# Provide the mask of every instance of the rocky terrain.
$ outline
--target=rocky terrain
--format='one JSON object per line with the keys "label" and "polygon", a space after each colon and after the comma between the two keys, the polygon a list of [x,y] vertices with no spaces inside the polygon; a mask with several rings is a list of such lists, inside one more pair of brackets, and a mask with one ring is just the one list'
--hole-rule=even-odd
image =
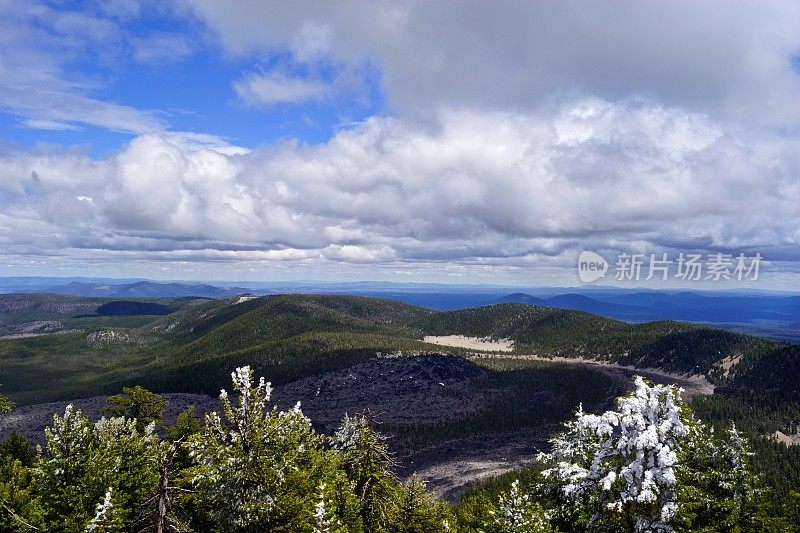
{"label": "rocky terrain", "polygon": [[[434,428],[437,423],[462,420],[487,408],[493,395],[499,392],[485,385],[487,370],[470,359],[438,354],[411,357],[384,356],[364,362],[343,370],[314,375],[277,388],[273,392],[273,402],[282,409],[290,408],[299,401],[303,411],[321,432],[333,432],[345,414],[369,413],[378,429],[410,427]],[[469,435],[419,447],[410,447],[390,433],[390,445],[400,464],[402,476],[415,473],[427,481],[431,490],[450,499],[456,498],[466,486],[479,479],[507,471],[528,462],[538,451],[546,447],[549,436],[559,428],[558,424],[548,424],[500,434]],[[558,358],[558,364],[589,367],[612,378],[614,385],[608,399],[630,386],[630,377],[636,372],[656,381],[675,382],[686,389],[686,396],[709,392],[710,384],[696,377],[671,375],[653,370],[643,371],[619,366]],[[43,443],[44,428],[51,423],[53,413],[62,413],[68,401],[17,407],[11,414],[0,418],[0,439],[15,429],[36,443]],[[169,402],[166,417],[167,424],[173,423],[177,414],[191,404],[196,404],[198,413],[219,409],[218,398],[196,394],[163,394]],[[101,418],[108,397],[93,397],[70,402],[92,419]],[[549,393],[543,392],[535,397],[537,405],[520,405],[519,409],[546,408],[550,400]],[[532,356],[513,356],[518,359],[532,359]],[[585,406],[588,410],[605,406]],[[489,358],[510,357],[496,355]]]}
{"label": "rocky terrain", "polygon": [[40,333],[47,333],[61,330],[63,326],[62,326],[61,322],[52,320],[36,320],[19,324],[13,327],[13,331],[17,334]]}
{"label": "rocky terrain", "polygon": [[[347,369],[313,376],[276,388],[273,394],[273,402],[282,409],[290,408],[299,401],[303,411],[321,432],[333,432],[345,414],[369,413],[379,431],[388,432],[390,446],[401,466],[399,474],[406,476],[415,473],[427,481],[433,491],[450,499],[457,497],[465,487],[476,480],[507,471],[525,463],[547,444],[548,437],[559,428],[556,423],[499,434],[473,434],[421,446],[408,446],[387,428],[430,428],[435,432],[435,425],[447,421],[458,422],[486,409],[497,391],[486,385],[487,370],[469,359],[453,356],[433,354],[413,357],[385,356],[358,364]],[[62,413],[68,401],[17,407],[10,416],[0,417],[0,439],[15,430],[37,443],[43,443],[44,428],[51,423],[53,413]],[[196,404],[198,413],[220,409],[215,397],[193,394],[163,394],[169,402],[166,423],[173,423],[177,414],[191,404]],[[107,397],[94,397],[70,402],[92,419],[102,417]],[[630,384],[628,373],[620,369],[604,369],[615,377],[615,387],[609,398]],[[536,405],[520,405],[519,409],[548,408],[549,393],[544,392],[536,397]]]}
{"label": "rocky terrain", "polygon": [[[309,416],[320,431],[329,432],[335,430],[345,413],[354,414],[369,412],[377,423],[410,424],[432,422],[450,417],[466,415],[481,408],[487,399],[476,384],[487,375],[483,369],[464,359],[446,356],[421,356],[417,357],[386,357],[369,361],[339,372],[331,372],[303,379],[273,390],[273,402],[282,409],[288,409],[300,401],[304,413]],[[10,415],[0,417],[0,440],[16,429],[34,442],[42,442],[43,429],[51,423],[53,413],[62,413],[67,404],[71,403],[92,419],[100,418],[107,403],[107,396],[89,398],[16,407]],[[217,398],[198,394],[169,393],[161,395],[169,401],[166,417],[167,424],[174,422],[175,417],[190,404],[196,404],[198,413],[219,409]]]}
{"label": "rocky terrain", "polygon": [[461,417],[479,410],[486,402],[485,392],[478,383],[486,377],[486,371],[464,358],[440,355],[427,355],[415,357],[383,357],[358,364],[346,370],[330,372],[300,380],[277,389],[272,397],[277,405],[286,408],[301,400],[303,411],[324,431],[331,431],[336,427],[345,413],[354,414],[369,411],[376,422],[384,424],[424,424],[450,417]]}
{"label": "rocky terrain", "polygon": [[89,333],[86,338],[87,345],[95,347],[102,346],[107,346],[119,344],[128,344],[136,346],[143,346],[154,341],[154,338],[147,336],[136,330],[112,330],[100,330]]}
{"label": "rocky terrain", "polygon": [[[17,431],[36,444],[44,444],[44,429],[52,424],[53,414],[63,414],[67,405],[71,404],[92,420],[96,420],[104,416],[103,410],[108,406],[106,395],[89,398],[77,399],[67,401],[46,403],[15,407],[9,415],[0,415],[0,440],[6,437],[13,431]],[[178,414],[192,404],[196,405],[198,413],[218,409],[217,399],[204,395],[177,393],[168,393],[162,395],[169,403],[166,411],[165,420],[167,424],[173,424]]]}

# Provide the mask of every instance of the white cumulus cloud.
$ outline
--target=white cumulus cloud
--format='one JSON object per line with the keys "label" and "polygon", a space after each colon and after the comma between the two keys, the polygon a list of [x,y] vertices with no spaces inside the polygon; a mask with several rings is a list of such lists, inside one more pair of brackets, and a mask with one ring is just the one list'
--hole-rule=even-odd
{"label": "white cumulus cloud", "polygon": [[160,133],[138,136],[110,158],[95,160],[81,153],[8,152],[0,155],[0,186],[9,194],[0,236],[14,250],[52,251],[81,250],[158,254],[158,261],[279,262],[393,265],[449,263],[452,267],[526,269],[532,265],[571,266],[577,252],[587,247],[598,250],[757,250],[780,261],[798,262],[800,203],[798,141],[728,127],[703,115],[640,101],[613,102],[585,98],[539,113],[508,113],[455,110],[440,113],[434,122],[374,117],[358,128],[338,132],[328,143],[308,146],[290,140],[251,151],[207,139],[202,143],[190,135]]}

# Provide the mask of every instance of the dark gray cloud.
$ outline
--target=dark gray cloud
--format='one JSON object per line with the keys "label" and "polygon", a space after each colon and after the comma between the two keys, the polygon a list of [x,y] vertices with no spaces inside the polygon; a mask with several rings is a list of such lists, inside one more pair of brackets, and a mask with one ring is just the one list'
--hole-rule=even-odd
{"label": "dark gray cloud", "polygon": [[793,1],[743,2],[677,0],[670,2],[577,1],[541,2],[458,0],[431,2],[384,2],[356,1],[345,4],[313,1],[283,2],[250,2],[246,0],[183,0],[195,14],[216,33],[229,53],[246,55],[291,45],[299,62],[310,60],[305,50],[355,64],[370,60],[381,69],[383,88],[393,111],[425,118],[431,110],[453,106],[497,110],[532,110],[548,102],[590,95],[610,100],[640,96],[669,105],[755,123],[785,123],[796,127],[800,109],[796,96],[800,84],[791,59],[800,52],[800,5]]}

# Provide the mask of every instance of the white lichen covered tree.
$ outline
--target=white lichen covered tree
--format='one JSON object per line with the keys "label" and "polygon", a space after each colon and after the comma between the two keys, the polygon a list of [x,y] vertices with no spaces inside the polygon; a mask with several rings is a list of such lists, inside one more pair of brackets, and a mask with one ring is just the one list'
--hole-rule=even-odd
{"label": "white lichen covered tree", "polygon": [[340,456],[341,466],[352,486],[352,491],[361,503],[360,515],[365,530],[381,530],[386,528],[391,503],[397,490],[397,481],[392,471],[395,464],[390,453],[386,439],[375,431],[371,425],[367,416],[350,416],[346,414],[340,427],[330,439],[329,444]]}
{"label": "white lichen covered tree", "polygon": [[550,464],[544,475],[555,483],[562,503],[561,514],[587,517],[589,528],[619,527],[639,532],[673,530],[670,524],[678,509],[676,490],[676,469],[682,441],[689,431],[682,413],[681,391],[673,386],[651,385],[637,376],[634,394],[618,399],[618,408],[599,415],[588,414],[579,409],[575,419],[567,424],[567,431],[552,440],[553,450],[541,458]]}
{"label": "white lichen covered tree", "polygon": [[132,417],[104,418],[94,423],[70,405],[46,432],[47,443],[29,469],[25,505],[0,482],[0,530],[56,531],[78,533],[88,531],[186,531],[342,533],[441,533],[448,531],[495,533],[539,533],[552,531],[679,532],[787,531],[767,514],[762,482],[749,471],[749,445],[736,428],[717,430],[693,418],[675,386],[652,385],[637,377],[634,393],[618,400],[615,409],[596,416],[579,410],[564,432],[553,439],[552,451],[539,457],[545,463],[525,472],[525,489],[517,480],[498,498],[480,494],[456,512],[431,494],[416,476],[401,485],[392,473],[393,462],[384,438],[373,430],[366,416],[346,416],[339,430],[329,437],[316,433],[298,405],[284,412],[271,404],[271,386],[262,379],[255,383],[249,366],[232,373],[235,394],[221,393],[221,414],[209,413],[201,429],[185,420],[175,441],[161,441],[151,422],[143,427]]}
{"label": "white lichen covered tree", "polygon": [[225,390],[221,391],[222,416],[216,412],[207,414],[202,432],[191,437],[187,445],[194,463],[191,479],[198,501],[212,523],[223,525],[230,531],[278,530],[289,526],[311,529],[316,521],[315,511],[319,486],[327,479],[336,462],[322,447],[322,438],[314,432],[309,419],[302,414],[299,404],[284,412],[270,405],[272,388],[262,377],[254,386],[250,367],[246,366],[232,372],[233,385],[238,395],[238,402],[233,403]]}
{"label": "white lichen covered tree", "polygon": [[158,478],[156,470],[159,440],[152,423],[140,431],[135,420],[119,417],[103,418],[94,423],[69,404],[62,416],[54,415],[52,427],[45,429],[46,445],[34,470],[39,500],[43,510],[44,529],[62,531],[69,533],[83,531],[92,523],[95,531],[116,531],[138,514],[149,494],[157,485]]}
{"label": "white lichen covered tree", "polygon": [[338,494],[339,490],[336,486],[330,486],[326,483],[322,483],[319,489],[318,500],[315,506],[315,521],[313,533],[350,533],[351,529],[346,526],[334,510],[342,504]]}
{"label": "white lichen covered tree", "polygon": [[549,519],[549,514],[538,503],[534,502],[530,495],[523,492],[520,488],[519,480],[515,480],[507,493],[500,496],[498,510],[496,514],[495,523],[491,525],[491,530],[506,533],[548,533],[553,531]]}

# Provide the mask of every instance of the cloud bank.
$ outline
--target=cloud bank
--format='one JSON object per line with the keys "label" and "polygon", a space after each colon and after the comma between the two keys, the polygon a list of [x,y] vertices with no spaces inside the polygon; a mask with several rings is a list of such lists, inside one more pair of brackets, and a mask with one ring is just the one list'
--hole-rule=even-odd
{"label": "cloud bank", "polygon": [[[337,266],[363,272],[451,271],[468,278],[476,273],[571,269],[580,250],[639,251],[761,252],[778,269],[793,273],[800,262],[800,48],[800,6],[795,2],[561,2],[557,3],[493,2],[272,2],[179,0],[171,13],[187,27],[134,35],[120,34],[120,21],[146,13],[148,6],[126,0],[112,13],[66,13],[46,4],[4,4],[0,31],[0,106],[31,128],[68,131],[88,125],[131,133],[128,143],[99,158],[83,148],[0,145],[0,240],[8,264],[22,265],[25,257],[44,262],[139,261],[177,265],[235,265],[239,268],[321,268]],[[236,105],[256,113],[278,108],[304,118],[333,97],[368,98],[373,88],[384,102],[381,113],[355,125],[349,117],[334,117],[345,126],[320,143],[291,138],[247,148],[213,135],[173,132],[164,115],[99,98],[91,83],[68,76],[69,66],[81,53],[100,66],[127,53],[135,62],[166,66],[183,60],[210,45],[228,65],[244,65],[227,83],[230,91],[219,105]]]}
{"label": "cloud bank", "polygon": [[654,3],[608,1],[587,3],[575,0],[554,3],[540,2],[449,0],[437,2],[348,2],[346,7],[329,2],[250,2],[246,0],[185,0],[185,4],[217,35],[227,53],[244,56],[288,47],[300,63],[309,59],[303,50],[355,65],[368,60],[382,69],[382,88],[394,113],[424,117],[442,107],[463,107],[505,111],[534,110],[550,99],[592,96],[610,100],[639,96],[720,118],[800,127],[800,103],[796,97],[800,87],[796,59],[800,53],[800,4],[791,1],[695,2],[688,0]]}
{"label": "cloud bank", "polygon": [[200,144],[180,134],[157,133],[138,136],[108,159],[96,160],[78,152],[8,151],[0,155],[0,188],[6,204],[0,235],[5,250],[40,250],[79,255],[82,250],[110,250],[160,255],[180,250],[182,260],[257,261],[323,261],[365,263],[447,262],[528,267],[538,261],[569,266],[580,249],[641,249],[760,250],[767,258],[774,249],[781,260],[799,261],[800,236],[800,147],[795,139],[726,128],[704,116],[644,102],[610,102],[591,98],[537,114],[448,111],[422,126],[414,121],[375,117],[360,127],[339,132],[327,143],[312,146],[290,141],[253,150],[222,144]]}

